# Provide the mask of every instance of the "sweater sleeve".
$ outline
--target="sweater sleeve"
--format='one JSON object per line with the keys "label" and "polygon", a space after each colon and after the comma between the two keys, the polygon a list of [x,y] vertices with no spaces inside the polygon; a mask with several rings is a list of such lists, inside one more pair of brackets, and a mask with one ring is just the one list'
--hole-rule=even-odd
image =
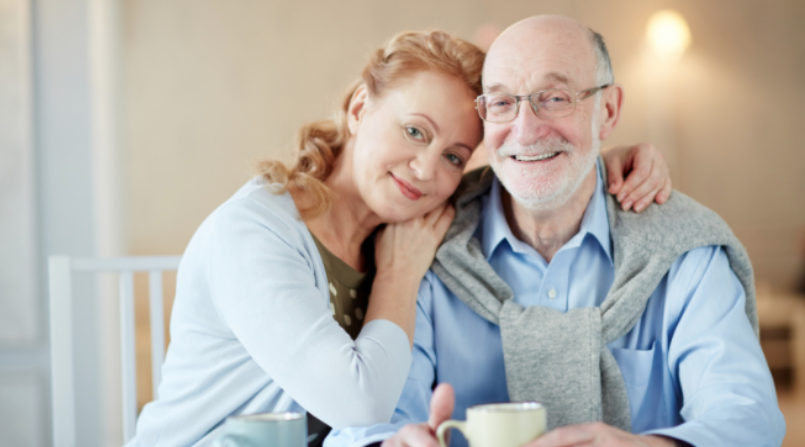
{"label": "sweater sleeve", "polygon": [[327,300],[323,299],[323,292],[317,287],[314,266],[305,246],[303,229],[267,210],[263,204],[245,198],[231,203],[219,210],[208,246],[207,258],[208,278],[214,304],[221,318],[256,363],[294,400],[319,419],[335,428],[356,425],[369,425],[389,421],[402,391],[411,361],[411,354],[406,334],[398,325],[386,320],[376,320],[365,324],[358,338],[353,341],[334,319]]}

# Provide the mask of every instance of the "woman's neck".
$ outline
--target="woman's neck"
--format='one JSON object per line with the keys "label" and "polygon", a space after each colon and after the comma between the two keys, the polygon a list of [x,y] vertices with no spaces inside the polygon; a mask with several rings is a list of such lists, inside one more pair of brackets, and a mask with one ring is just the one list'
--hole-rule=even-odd
{"label": "woman's neck", "polygon": [[[379,217],[367,206],[356,187],[351,174],[345,169],[343,157],[339,157],[332,173],[324,182],[332,191],[331,200],[331,206],[322,214],[310,219],[305,219],[305,223],[313,235],[334,255],[358,271],[366,271],[365,259],[362,248],[364,242],[382,222]],[[308,198],[301,192],[292,192],[292,196],[297,204],[303,203]]]}

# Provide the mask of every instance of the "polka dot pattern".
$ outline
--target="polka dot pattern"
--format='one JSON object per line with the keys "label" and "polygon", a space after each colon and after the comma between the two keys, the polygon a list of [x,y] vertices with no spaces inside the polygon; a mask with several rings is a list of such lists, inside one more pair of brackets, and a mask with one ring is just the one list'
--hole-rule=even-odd
{"label": "polka dot pattern", "polygon": [[367,258],[367,272],[361,272],[356,270],[351,266],[328,251],[314,235],[314,239],[324,264],[326,276],[326,286],[329,293],[329,303],[334,321],[353,339],[357,338],[360,334],[368,305],[369,296],[374,275],[373,260],[371,256]]}

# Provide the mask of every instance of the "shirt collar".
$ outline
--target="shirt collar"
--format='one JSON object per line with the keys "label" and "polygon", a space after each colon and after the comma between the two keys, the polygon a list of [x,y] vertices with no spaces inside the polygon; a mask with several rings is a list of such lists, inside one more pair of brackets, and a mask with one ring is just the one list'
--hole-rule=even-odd
{"label": "shirt collar", "polygon": [[[501,196],[502,186],[495,176],[489,195],[484,198],[481,243],[488,262],[497,248],[504,241],[508,242],[513,251],[520,253],[536,253],[534,249],[514,236],[505,217]],[[564,245],[561,250],[572,248],[580,246],[586,237],[590,235],[596,240],[606,254],[611,264],[613,265],[609,224],[606,207],[606,197],[600,169],[596,169],[596,186],[592,198],[585,211],[581,224],[579,232]]]}

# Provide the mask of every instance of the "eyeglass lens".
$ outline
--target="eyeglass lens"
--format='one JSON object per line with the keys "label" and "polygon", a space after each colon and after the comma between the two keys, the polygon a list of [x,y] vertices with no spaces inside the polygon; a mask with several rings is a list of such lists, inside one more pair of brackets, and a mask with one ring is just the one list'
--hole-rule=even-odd
{"label": "eyeglass lens", "polygon": [[[550,90],[536,93],[529,98],[532,108],[538,117],[545,119],[550,119],[563,117],[572,113],[574,104],[573,93],[568,90],[561,89],[557,90]],[[518,107],[518,101],[525,101],[527,97],[518,98],[510,95],[492,94],[483,95],[483,100],[479,102],[479,111],[483,119],[490,122],[505,122],[513,120],[516,116]]]}

